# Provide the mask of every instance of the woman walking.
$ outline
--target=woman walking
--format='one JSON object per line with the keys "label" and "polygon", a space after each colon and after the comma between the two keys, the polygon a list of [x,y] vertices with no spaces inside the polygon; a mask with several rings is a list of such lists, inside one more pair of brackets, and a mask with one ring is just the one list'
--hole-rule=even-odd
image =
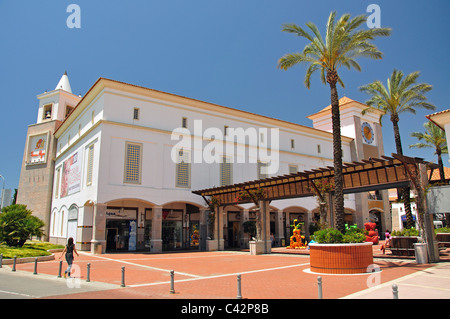
{"label": "woman walking", "polygon": [[70,272],[71,270],[74,257],[73,255],[74,251],[79,257],[79,255],[77,251],[73,242],[73,238],[71,236],[68,240],[68,242],[61,255],[59,258],[60,260],[65,253],[65,257],[68,264],[68,268],[66,270],[64,274],[64,278],[66,278],[67,273],[70,278]]}

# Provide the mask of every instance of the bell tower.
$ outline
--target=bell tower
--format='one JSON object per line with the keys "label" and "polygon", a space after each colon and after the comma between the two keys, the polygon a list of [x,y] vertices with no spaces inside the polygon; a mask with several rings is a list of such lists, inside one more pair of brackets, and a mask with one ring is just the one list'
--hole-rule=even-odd
{"label": "bell tower", "polygon": [[55,89],[49,92],[45,92],[37,96],[39,103],[37,119],[36,123],[29,125],[26,139],[18,190],[17,203],[27,205],[27,208],[31,210],[33,214],[45,222],[45,226],[44,230],[45,236],[44,240],[48,238],[50,220],[53,183],[54,164],[56,152],[56,140],[53,134],[59,126],[75,107],[81,98],[73,94],[71,88],[66,71],[62,76]]}
{"label": "bell tower", "polygon": [[[383,138],[381,126],[379,123],[379,118],[382,113],[378,110],[373,108],[368,112],[363,115],[362,111],[370,107],[345,96],[339,100],[339,104],[341,125],[341,135],[353,138],[351,149],[351,161],[369,160],[371,158],[380,158],[384,153]],[[359,228],[363,228],[365,222],[375,222],[379,233],[384,235],[384,230],[392,228],[388,190],[374,191],[354,194],[355,202],[355,211],[352,219],[354,223],[357,223]],[[317,113],[308,116],[313,122],[313,127],[325,131],[332,132],[331,104]],[[350,220],[350,216],[345,217]]]}

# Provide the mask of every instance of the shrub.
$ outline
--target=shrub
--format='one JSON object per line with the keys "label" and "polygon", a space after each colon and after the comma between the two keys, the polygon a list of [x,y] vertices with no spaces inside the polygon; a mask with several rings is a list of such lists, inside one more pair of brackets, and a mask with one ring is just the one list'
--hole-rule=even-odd
{"label": "shrub", "polygon": [[345,235],[336,229],[332,228],[322,230],[316,231],[313,236],[313,240],[319,243],[360,243],[365,242],[366,239],[364,231],[365,230],[352,228],[346,230]]}
{"label": "shrub", "polygon": [[32,216],[32,212],[25,207],[27,205],[15,204],[3,208],[0,217],[0,242],[4,241],[9,246],[22,247],[27,239],[31,236],[43,236],[44,234],[41,228],[46,224],[36,216]]}
{"label": "shrub", "polygon": [[337,229],[331,228],[327,228],[327,229],[316,231],[313,236],[313,238],[316,242],[321,243],[342,243],[343,238],[343,234],[339,231]]}
{"label": "shrub", "polygon": [[435,233],[437,234],[438,233],[450,233],[450,228],[446,227],[442,228],[435,229]]}
{"label": "shrub", "polygon": [[399,231],[393,231],[391,235],[394,236],[419,236],[419,231],[415,228],[413,227],[409,229],[403,229]]}
{"label": "shrub", "polygon": [[362,229],[354,228],[349,228],[346,232],[343,237],[343,242],[346,243],[362,243],[366,241],[366,231]]}

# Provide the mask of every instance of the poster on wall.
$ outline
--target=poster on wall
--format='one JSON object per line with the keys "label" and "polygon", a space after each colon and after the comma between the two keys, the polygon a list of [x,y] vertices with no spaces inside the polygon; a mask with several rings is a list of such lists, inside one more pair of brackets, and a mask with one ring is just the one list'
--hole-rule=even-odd
{"label": "poster on wall", "polygon": [[81,183],[81,171],[79,159],[79,154],[80,153],[76,152],[63,163],[63,172],[61,184],[61,197],[64,197],[76,193],[80,191]]}
{"label": "poster on wall", "polygon": [[131,220],[129,226],[129,245],[128,250],[131,251],[135,251],[136,249],[136,240],[137,224],[136,220]]}
{"label": "poster on wall", "polygon": [[48,137],[47,133],[39,135],[35,136],[31,136],[29,140],[29,155],[28,162],[32,164],[46,163],[46,159],[47,141]]}

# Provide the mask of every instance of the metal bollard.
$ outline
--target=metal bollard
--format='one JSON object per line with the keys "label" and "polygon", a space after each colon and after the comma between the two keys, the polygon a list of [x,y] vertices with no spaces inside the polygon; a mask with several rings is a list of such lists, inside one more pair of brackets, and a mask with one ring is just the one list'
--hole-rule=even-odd
{"label": "metal bollard", "polygon": [[39,274],[37,272],[37,266],[38,258],[35,258],[34,266],[34,270],[33,274],[35,275]]}
{"label": "metal bollard", "polygon": [[122,278],[121,287],[125,287],[125,268],[126,267],[122,266]]}
{"label": "metal bollard", "polygon": [[0,268],[2,268],[3,256],[3,254],[0,254]]}
{"label": "metal bollard", "polygon": [[395,284],[392,285],[393,299],[398,299],[398,286]]}
{"label": "metal bollard", "polygon": [[171,270],[170,273],[171,279],[170,290],[170,294],[175,294],[174,285],[174,270]]}
{"label": "metal bollard", "polygon": [[320,276],[317,277],[318,283],[318,299],[323,299],[322,286],[322,277]]}
{"label": "metal bollard", "polygon": [[87,277],[86,282],[90,282],[90,263],[88,263],[87,266]]}
{"label": "metal bollard", "polygon": [[64,262],[60,261],[59,264],[59,269],[57,278],[61,278],[62,276],[61,277],[62,267],[62,263]]}
{"label": "metal bollard", "polygon": [[238,274],[237,277],[237,299],[242,299],[241,286],[241,274]]}
{"label": "metal bollard", "polygon": [[16,270],[16,266],[17,256],[14,256],[13,262],[13,266],[12,271],[15,272]]}

